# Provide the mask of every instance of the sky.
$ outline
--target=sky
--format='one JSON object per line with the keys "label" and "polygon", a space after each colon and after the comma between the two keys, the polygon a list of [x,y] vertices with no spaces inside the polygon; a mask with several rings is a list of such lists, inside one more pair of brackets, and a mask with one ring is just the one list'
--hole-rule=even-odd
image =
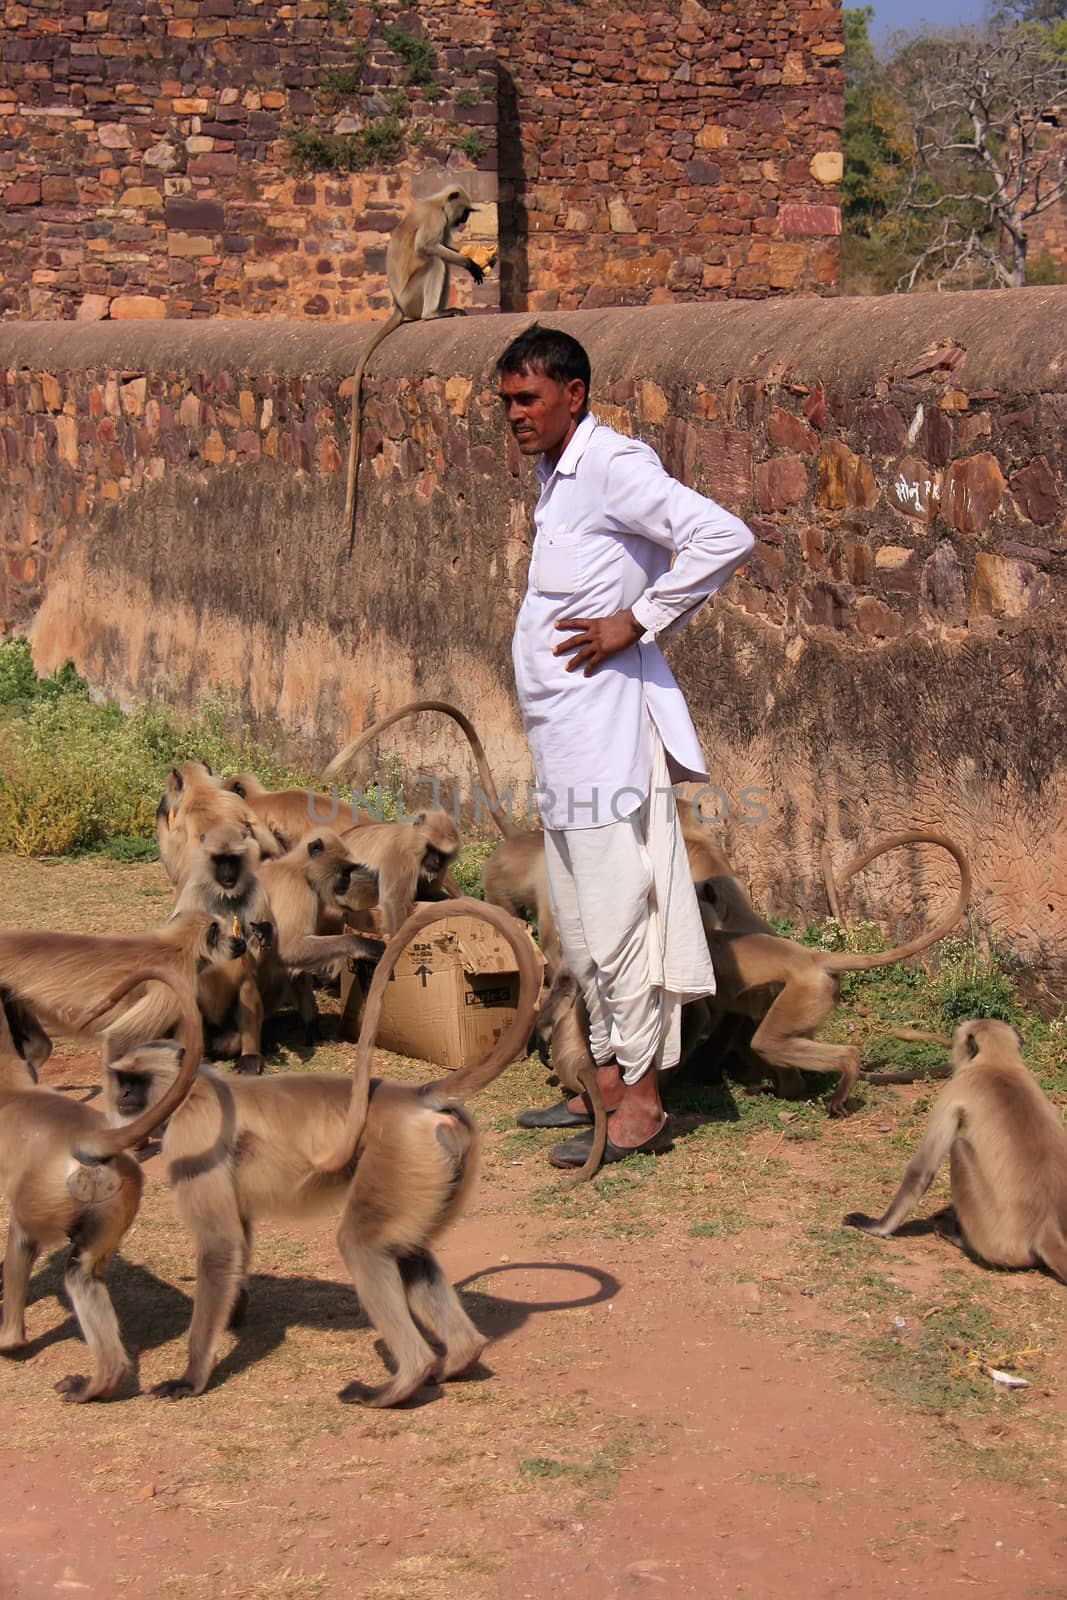
{"label": "sky", "polygon": [[[981,21],[988,9],[987,0],[866,0],[873,5],[875,13],[872,36],[876,45],[883,45],[888,37],[898,30],[916,31],[924,21],[929,21],[940,28]],[[846,3],[864,3],[864,0],[846,0]]]}

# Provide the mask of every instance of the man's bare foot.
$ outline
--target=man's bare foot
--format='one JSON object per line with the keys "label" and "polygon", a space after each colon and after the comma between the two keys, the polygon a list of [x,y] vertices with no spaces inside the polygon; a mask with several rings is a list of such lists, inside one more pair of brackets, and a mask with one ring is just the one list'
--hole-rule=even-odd
{"label": "man's bare foot", "polygon": [[[616,1062],[612,1062],[597,1067],[597,1076],[602,1098],[607,1111],[615,1110],[623,1101],[624,1086],[620,1070]],[[570,1098],[567,1102],[568,1109],[577,1114],[582,1112],[591,1113],[592,1108],[587,1097],[582,1094]]]}
{"label": "man's bare foot", "polygon": [[[634,1084],[626,1084],[616,1063],[597,1069],[606,1109],[614,1113],[611,1120],[611,1140],[619,1148],[636,1148],[654,1136],[663,1126],[664,1114],[659,1094],[659,1076],[655,1069],[648,1070]],[[580,1099],[575,1103],[580,1107],[586,1103]]]}
{"label": "man's bare foot", "polygon": [[615,1145],[622,1148],[636,1148],[651,1139],[663,1125],[665,1118],[662,1108],[654,1108],[634,1103],[632,1095],[625,1095],[610,1123],[610,1137]]}

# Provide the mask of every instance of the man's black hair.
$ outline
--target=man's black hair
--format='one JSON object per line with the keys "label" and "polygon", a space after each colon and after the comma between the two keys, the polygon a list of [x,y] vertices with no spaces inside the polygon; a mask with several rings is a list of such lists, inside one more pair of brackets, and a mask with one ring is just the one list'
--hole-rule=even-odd
{"label": "man's black hair", "polygon": [[498,375],[521,375],[527,372],[540,373],[561,384],[566,384],[575,379],[581,379],[585,386],[587,407],[591,378],[591,367],[587,352],[577,340],[567,333],[534,323],[510,343],[497,360],[496,369]]}

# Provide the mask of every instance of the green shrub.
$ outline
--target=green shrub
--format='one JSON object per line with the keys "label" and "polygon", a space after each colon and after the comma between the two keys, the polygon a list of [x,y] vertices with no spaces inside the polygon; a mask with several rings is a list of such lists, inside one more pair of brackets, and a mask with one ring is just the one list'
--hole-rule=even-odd
{"label": "green shrub", "polygon": [[471,130],[455,141],[455,147],[462,152],[472,161],[477,161],[486,153],[487,146],[479,133],[475,130]]}
{"label": "green shrub", "polygon": [[973,1018],[991,1018],[1017,1024],[1023,1015],[1013,978],[995,951],[987,954],[979,949],[976,943],[958,939],[946,939],[937,947],[940,969],[932,984],[933,996],[944,1022],[949,1025]]}
{"label": "green shrub", "polygon": [[410,33],[402,27],[396,26],[386,29],[384,37],[388,47],[408,65],[407,81],[411,84],[427,84],[431,81],[435,60],[433,45],[429,40]]}
{"label": "green shrub", "polygon": [[0,707],[17,705],[32,698],[36,690],[37,681],[28,642],[20,638],[12,637],[0,645]]}

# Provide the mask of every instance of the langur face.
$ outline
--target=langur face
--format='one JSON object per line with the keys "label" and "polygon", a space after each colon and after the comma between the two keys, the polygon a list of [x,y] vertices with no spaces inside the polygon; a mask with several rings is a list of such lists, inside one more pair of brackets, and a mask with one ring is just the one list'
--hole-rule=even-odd
{"label": "langur face", "polygon": [[499,393],[504,405],[506,420],[523,455],[544,455],[553,466],[558,461],[584,412],[586,401],[586,390],[581,378],[562,383],[539,372],[527,371],[520,374],[503,374],[500,379]]}

